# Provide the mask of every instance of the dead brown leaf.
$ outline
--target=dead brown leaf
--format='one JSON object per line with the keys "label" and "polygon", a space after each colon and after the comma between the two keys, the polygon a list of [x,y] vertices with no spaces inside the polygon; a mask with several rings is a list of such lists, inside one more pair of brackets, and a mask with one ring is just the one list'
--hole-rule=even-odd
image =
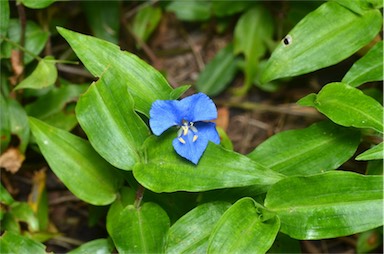
{"label": "dead brown leaf", "polygon": [[25,158],[25,157],[17,148],[13,148],[11,147],[2,154],[0,156],[0,167],[14,174],[19,170]]}

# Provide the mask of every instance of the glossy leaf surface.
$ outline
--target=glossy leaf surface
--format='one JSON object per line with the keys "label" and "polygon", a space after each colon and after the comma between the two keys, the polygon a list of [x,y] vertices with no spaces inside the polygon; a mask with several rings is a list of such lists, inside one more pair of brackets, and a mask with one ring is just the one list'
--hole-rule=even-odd
{"label": "glossy leaf surface", "polygon": [[197,81],[196,82],[196,88],[200,91],[208,95],[214,96],[218,94],[224,90],[229,84],[233,80],[237,70],[237,61],[233,53],[233,46],[234,45],[230,44],[219,51],[211,61],[206,65],[205,69],[201,72]]}
{"label": "glossy leaf surface", "polygon": [[86,93],[81,96],[76,107],[76,115],[81,126],[88,136],[90,142],[97,152],[110,163],[120,169],[131,170],[134,164],[139,161],[139,157],[138,150],[146,138],[149,134],[148,127],[136,113],[134,110],[134,103],[125,85],[116,81],[107,79],[108,75],[106,75],[90,86]]}
{"label": "glossy leaf surface", "polygon": [[383,159],[384,145],[383,141],[382,143],[379,144],[360,154],[356,157],[356,160],[376,160]]}
{"label": "glossy leaf surface", "polygon": [[296,175],[306,175],[324,172],[325,171],[336,169],[346,161],[353,156],[360,142],[360,132],[356,130],[339,126],[329,121],[314,124],[307,128],[303,129],[285,131],[274,135],[265,141],[249,154],[248,157],[265,166],[276,171],[289,176]]}
{"label": "glossy leaf surface", "polygon": [[202,191],[223,188],[237,187],[255,185],[268,186],[278,181],[284,177],[280,174],[266,168],[246,157],[240,154],[225,149],[220,146],[209,143],[207,148],[197,165],[192,164],[176,154],[172,146],[172,140],[176,137],[176,133],[169,132],[158,138],[153,136],[149,137],[143,146],[146,151],[146,159],[135,165],[133,172],[136,179],[145,187],[155,192],[171,192],[183,190],[188,191]]}
{"label": "glossy leaf surface", "polygon": [[357,14],[335,2],[326,2],[317,9],[306,16],[291,30],[274,51],[269,60],[266,69],[262,74],[261,81],[263,83],[279,78],[296,76],[326,67],[337,63],[345,59],[350,56],[372,40],[378,33],[382,24],[382,18],[380,12],[374,9],[365,12],[361,15]]}
{"label": "glossy leaf surface", "polygon": [[47,7],[56,1],[57,0],[19,0],[27,7],[33,9],[42,9]]}
{"label": "glossy leaf surface", "polygon": [[170,226],[170,222],[168,217],[164,210],[161,207],[154,203],[145,203],[140,207],[136,207],[132,205],[129,205],[122,210],[116,219],[112,220],[110,223],[109,233],[111,236],[119,253],[161,253],[164,249],[166,234]]}
{"label": "glossy leaf surface", "polygon": [[277,214],[281,222],[281,231],[297,239],[317,239],[332,238],[354,234],[380,226],[383,222],[383,209],[382,205],[383,199],[383,184],[381,176],[366,176],[348,172],[333,171],[322,174],[305,177],[292,177],[284,179],[271,187],[267,194],[265,201],[265,205],[268,209]]}
{"label": "glossy leaf surface", "polygon": [[114,247],[113,242],[109,239],[97,239],[85,243],[67,253],[70,254],[84,254],[88,253],[103,254],[108,254],[113,253],[114,249]]}
{"label": "glossy leaf surface", "polygon": [[216,225],[209,240],[208,253],[265,253],[272,245],[279,230],[280,225],[279,218],[273,215],[267,213],[265,209],[250,198],[243,198],[230,207],[224,214]]}
{"label": "glossy leaf surface", "polygon": [[345,126],[350,126],[358,128],[370,128],[383,133],[383,108],[380,103],[369,96],[365,95],[361,90],[342,83],[331,83],[322,88],[322,89],[318,94],[314,103],[316,108],[322,113],[336,123]]}
{"label": "glossy leaf surface", "polygon": [[15,90],[28,88],[33,89],[40,89],[53,85],[57,78],[57,70],[55,66],[55,62],[53,61],[53,57],[48,56],[41,60],[39,62],[37,66],[33,72],[26,78],[15,87]]}
{"label": "glossy leaf surface", "polygon": [[20,234],[13,232],[5,232],[0,238],[1,253],[29,253],[42,254],[46,254],[45,247],[42,243],[38,242]]}
{"label": "glossy leaf surface", "polygon": [[114,201],[116,197],[116,192],[121,183],[121,179],[116,169],[99,156],[88,142],[66,131],[60,130],[30,116],[29,121],[32,132],[41,151],[44,157],[55,174],[67,187],[74,195],[88,203],[96,205],[107,205]]}
{"label": "glossy leaf surface", "polygon": [[214,226],[218,221],[224,212],[230,207],[230,203],[224,202],[212,202],[210,203],[202,204],[186,214],[175,223],[172,226],[169,231],[167,240],[166,253],[206,253],[208,245],[208,239]]}
{"label": "glossy leaf surface", "polygon": [[377,43],[376,42],[375,46],[360,59],[356,62],[354,64],[341,81],[355,87],[356,87],[362,84],[373,81],[379,81],[383,80],[383,41],[381,41]]}
{"label": "glossy leaf surface", "polygon": [[[126,85],[129,92],[134,100],[135,111],[136,110],[148,116],[151,105],[157,99],[176,99],[185,91],[185,87],[173,90],[165,79],[162,74],[136,56],[125,51],[121,51],[117,45],[89,36],[78,33],[62,28],[57,28],[59,32],[68,42],[79,58],[90,72],[97,77],[109,75],[109,80]],[[105,73],[108,68],[109,74]]]}

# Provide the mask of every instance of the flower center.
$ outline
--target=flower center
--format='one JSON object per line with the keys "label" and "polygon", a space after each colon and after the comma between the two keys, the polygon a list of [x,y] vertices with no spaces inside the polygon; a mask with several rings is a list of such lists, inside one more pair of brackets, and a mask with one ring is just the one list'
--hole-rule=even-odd
{"label": "flower center", "polygon": [[197,128],[195,127],[193,122],[190,122],[184,119],[182,121],[182,125],[181,125],[179,130],[178,133],[178,140],[183,144],[187,143],[186,142],[183,137],[183,136],[187,136],[189,131],[193,132],[194,136],[193,134],[192,142],[194,142],[196,141],[198,137],[196,133],[198,132]]}

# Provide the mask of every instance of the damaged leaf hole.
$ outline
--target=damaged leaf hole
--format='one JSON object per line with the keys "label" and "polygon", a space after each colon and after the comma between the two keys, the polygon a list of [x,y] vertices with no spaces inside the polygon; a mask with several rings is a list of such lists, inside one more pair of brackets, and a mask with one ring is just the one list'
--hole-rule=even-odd
{"label": "damaged leaf hole", "polygon": [[283,44],[286,46],[287,46],[291,45],[292,41],[292,37],[289,35],[288,35],[282,39]]}

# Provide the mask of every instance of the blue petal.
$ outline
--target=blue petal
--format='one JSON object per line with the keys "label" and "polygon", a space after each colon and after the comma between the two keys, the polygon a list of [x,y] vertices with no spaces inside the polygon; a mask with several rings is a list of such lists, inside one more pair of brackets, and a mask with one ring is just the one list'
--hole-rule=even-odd
{"label": "blue petal", "polygon": [[[195,133],[191,130],[189,130],[186,136],[181,136],[185,142],[183,144],[177,137],[173,141],[173,146],[175,150],[179,155],[196,164],[197,164],[204,152],[207,147],[209,140],[219,145],[220,141],[220,138],[217,132],[216,128],[216,124],[211,122],[199,122],[194,125],[199,132]],[[193,139],[194,135],[197,135],[197,138],[194,142]]]}
{"label": "blue petal", "polygon": [[216,129],[216,124],[212,122],[198,122],[193,125],[197,128],[198,132],[197,134],[199,137],[203,137],[208,140],[216,144],[219,144],[220,142],[220,137]]}
{"label": "blue petal", "polygon": [[199,93],[185,98],[180,101],[179,107],[181,112],[183,112],[185,119],[191,122],[204,121],[213,120],[217,118],[217,110],[215,105],[213,101],[206,95],[202,93]]}
{"label": "blue petal", "polygon": [[197,164],[199,160],[204,152],[208,144],[208,139],[207,139],[202,136],[199,136],[193,143],[193,139],[194,133],[190,130],[187,135],[181,137],[185,140],[185,144],[180,142],[178,138],[173,139],[173,146],[176,152],[181,156],[195,164]]}
{"label": "blue petal", "polygon": [[158,136],[162,134],[166,130],[171,127],[175,125],[180,125],[182,119],[181,117],[181,113],[179,110],[179,101],[173,100],[156,100],[152,105],[150,111],[150,115],[149,124],[153,133]]}

